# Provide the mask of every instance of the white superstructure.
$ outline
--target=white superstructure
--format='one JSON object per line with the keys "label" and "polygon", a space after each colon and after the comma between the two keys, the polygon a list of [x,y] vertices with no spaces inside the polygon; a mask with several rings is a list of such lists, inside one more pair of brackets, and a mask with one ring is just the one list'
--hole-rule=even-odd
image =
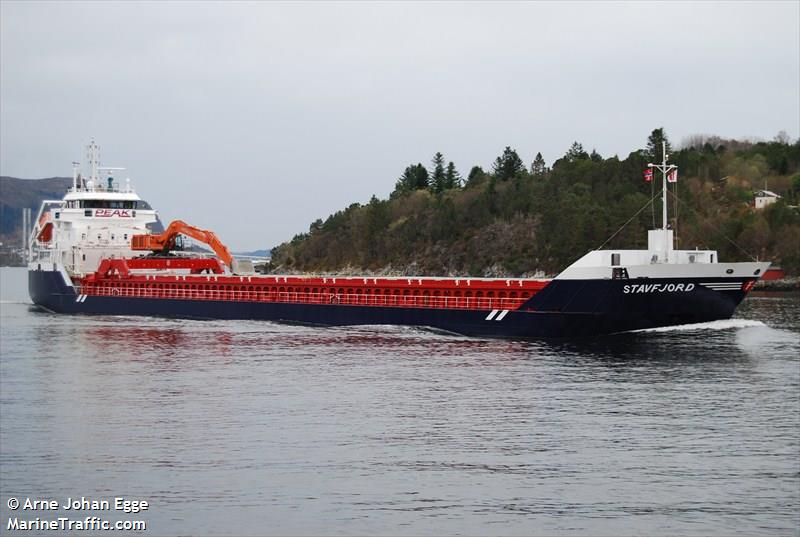
{"label": "white superstructure", "polygon": [[81,275],[95,271],[102,258],[131,257],[142,253],[131,250],[131,237],[135,234],[150,233],[146,225],[157,222],[157,213],[137,195],[127,178],[124,185],[119,185],[114,175],[125,168],[100,167],[99,148],[93,141],[87,148],[89,174],[85,178],[79,171],[79,165],[73,162],[73,184],[62,200],[45,200],[40,209],[29,238],[29,268],[36,269],[48,264],[57,265],[71,274]]}

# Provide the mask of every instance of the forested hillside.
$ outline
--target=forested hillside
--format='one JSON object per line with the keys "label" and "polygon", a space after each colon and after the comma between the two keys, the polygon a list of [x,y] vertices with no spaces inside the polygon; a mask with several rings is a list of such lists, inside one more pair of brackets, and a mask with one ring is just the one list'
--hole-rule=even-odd
{"label": "forested hillside", "polygon": [[[464,177],[438,152],[429,166],[413,163],[405,169],[388,201],[373,197],[366,205],[357,203],[311,224],[310,230],[273,249],[273,268],[277,270],[314,271],[391,270],[406,274],[435,275],[455,274],[490,275],[555,274],[589,250],[598,248],[634,215],[633,219],[605,247],[646,248],[646,230],[660,223],[660,197],[648,206],[648,202],[660,190],[661,176],[650,184],[642,178],[648,162],[661,162],[662,129],[653,130],[644,148],[631,152],[624,160],[616,156],[606,158],[576,143],[549,167],[538,153],[527,166],[516,151],[508,146],[487,171],[475,165]],[[800,268],[800,213],[797,208],[800,191],[800,141],[790,142],[782,132],[773,142],[727,140],[711,136],[694,136],[675,150],[668,149],[671,163],[679,165],[679,179],[670,190],[670,225],[677,230],[679,248],[710,248],[719,250],[722,260],[747,260],[749,255],[776,262],[795,275]],[[762,211],[753,209],[753,193],[766,187],[783,198]]]}

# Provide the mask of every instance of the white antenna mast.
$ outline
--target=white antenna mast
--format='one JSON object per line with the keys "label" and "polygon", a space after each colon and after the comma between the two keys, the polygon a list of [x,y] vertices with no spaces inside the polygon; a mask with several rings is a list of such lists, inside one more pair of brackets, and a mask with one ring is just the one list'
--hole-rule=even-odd
{"label": "white antenna mast", "polygon": [[679,168],[675,165],[668,165],[667,162],[668,155],[666,152],[666,140],[662,140],[662,152],[663,158],[661,164],[648,163],[648,168],[656,168],[662,172],[662,229],[664,233],[664,259],[667,260],[668,251],[671,245],[668,240],[668,224],[667,201],[667,177],[670,172]]}

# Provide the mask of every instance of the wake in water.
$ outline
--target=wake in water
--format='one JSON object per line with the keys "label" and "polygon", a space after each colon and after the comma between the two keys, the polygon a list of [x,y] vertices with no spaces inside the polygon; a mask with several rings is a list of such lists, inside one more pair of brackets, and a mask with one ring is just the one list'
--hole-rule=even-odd
{"label": "wake in water", "polygon": [[730,319],[726,320],[722,320],[700,323],[651,328],[632,331],[634,333],[650,333],[654,332],[659,333],[664,332],[687,331],[712,330],[723,330],[756,327],[766,327],[767,325],[761,321],[742,319]]}

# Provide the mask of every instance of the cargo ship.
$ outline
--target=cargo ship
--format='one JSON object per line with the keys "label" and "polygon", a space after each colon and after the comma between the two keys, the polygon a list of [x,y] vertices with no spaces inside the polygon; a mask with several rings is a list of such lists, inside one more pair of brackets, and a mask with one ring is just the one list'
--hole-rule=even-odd
{"label": "cargo ship", "polygon": [[[667,222],[667,182],[676,167],[667,163],[666,152],[661,164],[650,164],[648,169],[662,171],[662,228],[648,230],[648,249],[601,249],[590,251],[553,278],[316,276],[257,274],[248,260],[236,259],[214,233],[177,220],[160,233],[152,229],[158,214],[137,195],[129,180],[122,185],[113,177],[121,168],[101,168],[98,147],[93,141],[88,148],[88,169],[85,176],[73,165],[73,183],[62,199],[43,201],[30,236],[28,253],[29,293],[34,304],[47,311],[66,314],[133,315],[204,319],[242,319],[331,326],[354,325],[402,325],[422,327],[471,336],[513,338],[562,338],[585,337],[672,325],[691,324],[730,318],[738,305],[770,266],[764,262],[721,262],[714,250],[677,250]],[[181,251],[183,236],[206,244],[213,252]]]}

